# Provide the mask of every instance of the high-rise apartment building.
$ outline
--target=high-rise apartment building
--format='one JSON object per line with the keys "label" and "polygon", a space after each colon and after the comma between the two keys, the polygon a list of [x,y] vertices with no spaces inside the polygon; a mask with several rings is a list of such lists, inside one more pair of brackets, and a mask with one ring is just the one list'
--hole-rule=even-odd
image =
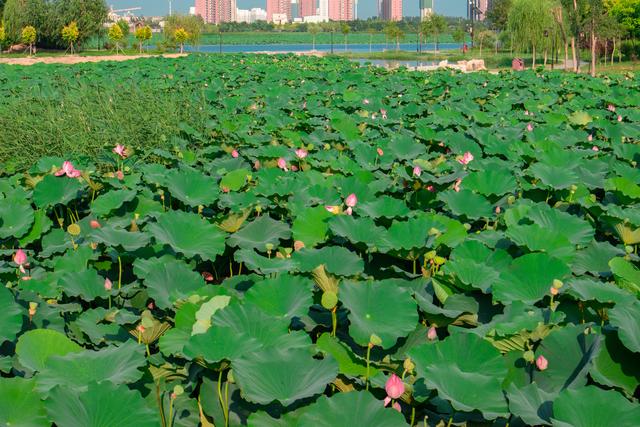
{"label": "high-rise apartment building", "polygon": [[328,15],[330,20],[335,21],[352,21],[354,18],[354,0],[328,0]]}
{"label": "high-rise apartment building", "polygon": [[486,15],[490,5],[490,0],[469,0],[467,6],[467,14],[468,18],[478,21],[483,21],[486,19]]}
{"label": "high-rise apartment building", "polygon": [[379,4],[379,17],[384,20],[391,21],[398,21],[402,20],[403,16],[402,9],[402,0],[382,0]]}
{"label": "high-rise apartment building", "polygon": [[274,22],[274,15],[276,15],[277,21],[282,21],[283,14],[286,18],[286,21],[291,21],[291,0],[267,0],[266,4],[267,6],[267,22]]}
{"label": "high-rise apartment building", "polygon": [[424,20],[430,16],[434,13],[434,4],[435,0],[419,0],[420,16],[421,20]]}
{"label": "high-rise apartment building", "polygon": [[195,14],[201,16],[206,23],[218,24],[222,22],[232,22],[236,20],[236,0],[195,0]]}
{"label": "high-rise apartment building", "polygon": [[321,20],[324,21],[328,21],[329,19],[329,0],[319,0],[318,11],[318,16],[319,14]]}
{"label": "high-rise apartment building", "polygon": [[299,0],[299,14],[301,18],[305,18],[304,17],[317,15],[317,13],[316,0]]}

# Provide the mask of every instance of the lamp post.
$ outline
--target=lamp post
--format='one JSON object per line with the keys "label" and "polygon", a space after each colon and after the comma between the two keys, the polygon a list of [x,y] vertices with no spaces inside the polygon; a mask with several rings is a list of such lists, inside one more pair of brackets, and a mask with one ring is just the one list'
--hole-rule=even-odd
{"label": "lamp post", "polygon": [[333,56],[334,52],[334,33],[335,29],[333,25],[332,24],[331,31],[331,48],[330,52]]}
{"label": "lamp post", "polygon": [[476,0],[468,0],[468,10],[471,22],[471,26],[470,30],[471,36],[471,46],[473,49],[474,45],[474,31],[475,19],[475,15],[477,11]]}

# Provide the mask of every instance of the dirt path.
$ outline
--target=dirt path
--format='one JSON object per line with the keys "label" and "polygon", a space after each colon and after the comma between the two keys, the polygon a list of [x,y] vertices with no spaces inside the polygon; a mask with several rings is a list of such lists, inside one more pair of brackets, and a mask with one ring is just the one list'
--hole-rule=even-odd
{"label": "dirt path", "polygon": [[114,61],[124,61],[142,58],[157,56],[168,58],[175,58],[185,56],[188,54],[166,54],[162,55],[116,55],[94,56],[48,56],[38,57],[4,58],[0,58],[0,64],[23,65],[33,65],[37,63],[58,64],[75,64],[89,62]]}

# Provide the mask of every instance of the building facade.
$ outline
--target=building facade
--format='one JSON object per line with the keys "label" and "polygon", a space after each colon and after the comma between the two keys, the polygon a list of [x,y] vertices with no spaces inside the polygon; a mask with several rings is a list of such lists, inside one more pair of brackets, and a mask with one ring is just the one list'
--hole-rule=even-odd
{"label": "building facade", "polygon": [[291,9],[291,0],[267,0],[266,4],[267,6],[267,22],[273,22],[275,21],[278,25],[284,22],[289,22],[292,20]]}
{"label": "building facade", "polygon": [[352,21],[354,18],[354,0],[328,0],[328,16],[331,21]]}
{"label": "building facade", "polygon": [[329,20],[329,0],[319,0],[318,7],[318,16],[319,14],[321,20],[324,22]]}
{"label": "building facade", "polygon": [[391,21],[398,21],[402,20],[403,16],[402,7],[402,0],[382,0],[379,4],[379,16],[382,20]]}
{"label": "building facade", "polygon": [[486,18],[487,12],[490,6],[490,0],[469,0],[467,6],[467,18],[477,21],[484,21]]}
{"label": "building facade", "polygon": [[195,15],[198,15],[202,17],[205,23],[218,24],[222,22],[232,22],[236,21],[236,0],[195,0]]}
{"label": "building facade", "polygon": [[423,21],[433,14],[434,12],[434,4],[435,0],[420,0],[419,3],[420,13],[420,17]]}
{"label": "building facade", "polygon": [[299,0],[299,13],[301,18],[305,18],[304,17],[317,15],[317,13],[316,0]]}

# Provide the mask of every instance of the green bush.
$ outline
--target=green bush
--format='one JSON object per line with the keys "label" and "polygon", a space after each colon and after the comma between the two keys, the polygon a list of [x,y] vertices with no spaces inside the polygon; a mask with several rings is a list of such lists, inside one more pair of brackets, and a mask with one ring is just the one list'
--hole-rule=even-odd
{"label": "green bush", "polygon": [[629,60],[637,60],[640,56],[640,43],[634,40],[626,40],[622,42],[621,49],[624,59]]}

